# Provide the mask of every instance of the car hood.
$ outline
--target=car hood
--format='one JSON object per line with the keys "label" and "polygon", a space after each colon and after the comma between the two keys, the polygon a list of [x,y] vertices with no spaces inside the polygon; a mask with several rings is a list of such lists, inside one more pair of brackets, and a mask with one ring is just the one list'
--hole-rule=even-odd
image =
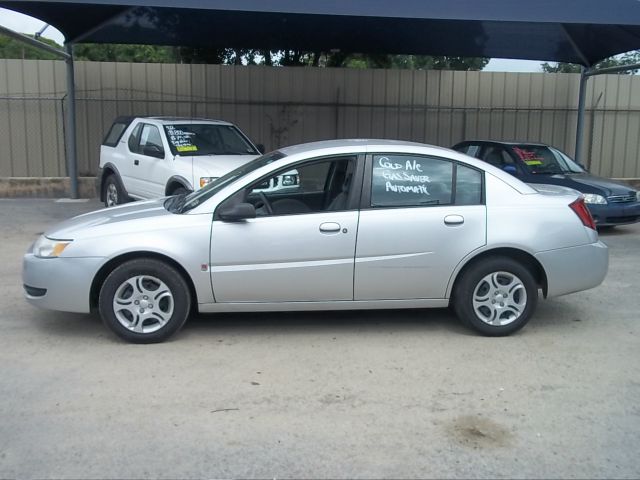
{"label": "car hood", "polygon": [[591,193],[600,194],[605,196],[618,195],[625,195],[635,191],[632,187],[623,183],[589,174],[585,173],[583,174],[555,175],[536,175],[534,180],[530,180],[529,183],[537,183],[559,185],[574,189],[584,193]]}
{"label": "car hood", "polygon": [[112,229],[115,224],[123,222],[140,221],[140,222],[157,217],[169,216],[173,215],[164,208],[165,197],[164,198],[141,202],[134,202],[116,207],[106,208],[74,217],[56,225],[45,232],[45,236],[54,239],[75,239],[84,236],[97,229],[107,226]]}
{"label": "car hood", "polygon": [[195,180],[199,177],[205,176],[212,177],[219,177],[241,166],[258,157],[257,155],[206,155],[204,156],[192,156],[192,161]]}

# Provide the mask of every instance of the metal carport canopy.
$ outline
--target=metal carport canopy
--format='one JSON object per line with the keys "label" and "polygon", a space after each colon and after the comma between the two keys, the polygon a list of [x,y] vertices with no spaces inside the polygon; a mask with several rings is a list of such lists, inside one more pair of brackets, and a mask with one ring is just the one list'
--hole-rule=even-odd
{"label": "metal carport canopy", "polygon": [[272,49],[295,49],[307,51],[327,51],[338,49],[345,52],[414,54],[497,57],[569,62],[590,66],[604,58],[640,47],[640,2],[636,0],[417,0],[190,0],[7,1],[0,0],[0,6],[36,17],[58,28],[65,36],[67,42],[118,43]]}

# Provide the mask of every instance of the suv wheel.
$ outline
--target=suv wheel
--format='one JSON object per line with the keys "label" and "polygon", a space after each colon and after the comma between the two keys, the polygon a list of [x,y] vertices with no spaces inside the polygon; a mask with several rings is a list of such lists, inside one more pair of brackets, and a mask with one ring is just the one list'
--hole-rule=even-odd
{"label": "suv wheel", "polygon": [[103,186],[103,195],[105,207],[112,207],[117,205],[122,204],[127,202],[127,197],[116,178],[115,175],[111,174],[105,180]]}
{"label": "suv wheel", "polygon": [[536,307],[538,292],[538,286],[531,272],[519,262],[507,257],[491,257],[480,261],[470,266],[456,285],[453,296],[453,307],[457,315],[464,324],[487,336],[501,336],[508,335],[520,329],[528,322]]}

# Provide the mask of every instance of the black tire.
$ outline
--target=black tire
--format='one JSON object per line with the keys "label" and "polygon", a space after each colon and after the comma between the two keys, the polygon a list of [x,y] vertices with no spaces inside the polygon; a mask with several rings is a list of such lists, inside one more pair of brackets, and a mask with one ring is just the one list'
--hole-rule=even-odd
{"label": "black tire", "polygon": [[103,195],[105,208],[111,207],[126,203],[130,200],[114,174],[109,174],[103,182]]}
{"label": "black tire", "polygon": [[179,195],[191,193],[191,191],[183,187],[177,187],[179,188],[175,188],[172,192],[171,195]]}
{"label": "black tire", "polygon": [[[482,259],[472,264],[462,272],[454,288],[452,303],[454,311],[463,324],[486,336],[505,336],[513,333],[526,325],[536,308],[538,293],[538,285],[530,270],[525,266],[516,260],[506,257],[495,256]],[[514,276],[523,288],[513,284],[511,293],[505,285],[507,280],[513,280]],[[478,289],[478,313],[474,307],[474,295]],[[484,279],[493,274],[498,274],[491,277],[491,282]],[[526,298],[521,294],[526,292]]]}
{"label": "black tire", "polygon": [[[180,330],[188,318],[191,308],[191,294],[187,283],[180,272],[170,265],[159,260],[142,258],[128,261],[115,268],[106,278],[101,288],[99,296],[99,311],[103,321],[107,327],[124,340],[134,343],[156,343],[164,341]],[[116,294],[121,301],[122,308],[118,312],[114,306]],[[126,284],[127,280],[135,279],[132,284]],[[127,294],[130,290],[130,302]],[[151,302],[156,302],[155,307]],[[169,294],[164,293],[167,289]]]}

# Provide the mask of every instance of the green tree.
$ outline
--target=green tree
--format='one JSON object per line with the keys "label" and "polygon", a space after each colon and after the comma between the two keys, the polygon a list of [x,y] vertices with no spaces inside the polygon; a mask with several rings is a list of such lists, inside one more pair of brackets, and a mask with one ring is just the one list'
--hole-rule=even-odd
{"label": "green tree", "polygon": [[[249,65],[366,68],[430,69],[481,70],[488,62],[489,58],[472,58],[445,56],[400,55],[378,54],[363,54],[343,52],[309,52],[298,50],[279,50],[196,47],[181,47],[123,44],[78,44],[73,47],[76,60],[105,62],[192,63]],[[0,36],[0,58],[51,59],[56,59],[53,55],[4,36]],[[40,38],[45,42],[58,48],[63,48],[50,39]]]}
{"label": "green tree", "polygon": [[444,69],[459,70],[481,70],[489,62],[490,58],[474,58],[446,56],[402,55],[380,54],[363,54],[343,52],[317,52],[313,53],[285,50],[286,51],[271,52],[272,64],[284,66],[313,66],[359,68],[387,68],[410,69],[433,69],[440,70]]}
{"label": "green tree", "polygon": [[[594,68],[598,69],[605,68],[636,64],[640,63],[640,50],[636,50],[619,56],[610,57],[601,61],[594,65]],[[567,63],[550,63],[546,62],[542,64],[542,71],[549,73],[580,73],[581,66],[577,64]],[[626,74],[637,73],[639,69],[622,71],[619,73]]]}
{"label": "green tree", "polygon": [[147,45],[119,44],[78,44],[74,46],[74,55],[75,59],[80,60],[104,62],[129,62],[138,63],[142,62],[153,63],[173,63],[180,60],[176,47]]}
{"label": "green tree", "polygon": [[[4,35],[0,34],[0,58],[11,59],[26,59],[49,60],[60,59],[58,56]],[[58,44],[54,41],[40,36],[40,41],[56,48],[62,49],[62,46]],[[26,35],[32,38],[35,37],[32,35]]]}

